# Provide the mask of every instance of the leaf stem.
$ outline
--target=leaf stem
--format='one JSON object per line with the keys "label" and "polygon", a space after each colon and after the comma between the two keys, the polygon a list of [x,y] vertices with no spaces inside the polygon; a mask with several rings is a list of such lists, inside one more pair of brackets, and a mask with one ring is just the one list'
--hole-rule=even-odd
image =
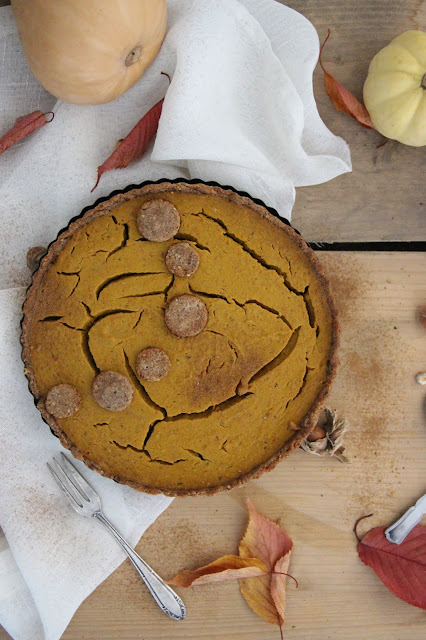
{"label": "leaf stem", "polygon": [[319,56],[318,60],[321,67],[324,73],[327,73],[322,62],[322,55],[323,49],[329,38],[331,34],[331,31],[329,27],[327,36],[322,44],[320,48]]}
{"label": "leaf stem", "polygon": [[371,513],[370,514],[363,516],[357,519],[354,525],[353,530],[354,533],[359,543],[361,540],[357,532],[357,527],[360,521],[361,521],[374,515],[375,514]]}
{"label": "leaf stem", "polygon": [[[300,587],[299,586],[298,582],[296,578],[290,574],[282,572],[280,572],[272,571],[271,574],[282,575],[284,575],[291,578],[296,584],[296,588]],[[258,577],[260,577],[259,575]]]}

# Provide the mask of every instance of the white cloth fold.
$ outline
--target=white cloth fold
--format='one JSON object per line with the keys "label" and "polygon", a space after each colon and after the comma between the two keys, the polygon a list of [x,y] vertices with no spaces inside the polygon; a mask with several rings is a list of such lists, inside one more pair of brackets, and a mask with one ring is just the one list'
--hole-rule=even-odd
{"label": "white cloth fold", "polygon": [[[122,97],[107,105],[84,107],[54,101],[34,80],[24,60],[10,7],[0,8],[0,132],[6,131],[17,117],[38,108],[55,110],[54,120],[0,157],[0,357],[0,524],[8,541],[0,536],[0,622],[16,640],[58,640],[81,601],[122,562],[122,552],[97,523],[81,518],[72,512],[46,470],[46,461],[61,448],[38,414],[27,388],[20,357],[19,334],[21,307],[29,277],[24,259],[29,246],[49,244],[69,219],[96,199],[129,184],[162,178],[191,177],[215,181],[246,191],[290,219],[296,186],[319,184],[351,169],[348,145],[329,131],[319,117],[312,91],[312,73],[318,57],[318,37],[311,23],[298,13],[271,0],[169,0],[169,30],[159,55],[142,79]],[[132,545],[171,501],[166,497],[143,495],[99,476],[77,463],[100,493],[106,512]],[[94,194],[89,193],[96,179],[96,169],[112,151],[116,140],[125,136],[145,112],[167,92],[155,143],[143,158],[124,169],[105,174]],[[170,87],[160,71],[168,72],[172,78]]]}

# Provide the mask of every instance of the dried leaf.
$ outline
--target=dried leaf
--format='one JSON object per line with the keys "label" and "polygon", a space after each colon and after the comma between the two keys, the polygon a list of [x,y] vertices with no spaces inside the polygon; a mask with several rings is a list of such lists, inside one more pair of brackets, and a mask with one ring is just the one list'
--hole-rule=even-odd
{"label": "dried leaf", "polygon": [[258,576],[267,572],[267,568],[263,562],[256,558],[243,558],[233,555],[226,555],[196,570],[183,570],[167,583],[171,585],[183,587],[188,587],[192,585],[199,585]]}
{"label": "dried leaf", "polygon": [[357,548],[359,556],[364,563],[372,568],[380,579],[392,593],[406,602],[419,608],[426,609],[426,526],[418,524],[400,545],[396,545],[387,540],[384,533],[386,527],[377,527],[370,530],[359,542]]}
{"label": "dried leaf", "polygon": [[283,557],[278,560],[274,567],[274,571],[271,577],[271,586],[270,588],[271,596],[277,611],[283,621],[285,617],[286,595],[285,586],[290,560],[291,551],[288,551]]}
{"label": "dried leaf", "polygon": [[321,47],[319,57],[319,63],[324,73],[325,88],[333,103],[336,109],[346,113],[358,121],[364,128],[375,129],[368,112],[365,106],[349,91],[338,82],[330,73],[326,71],[321,58],[324,46],[329,38],[331,33],[329,28],[328,34]]}
{"label": "dried leaf", "polygon": [[[4,136],[0,138],[0,155],[13,145],[24,138],[35,130],[40,128],[50,121],[45,117],[50,114],[45,114],[38,110],[26,115],[18,118],[13,126]],[[53,113],[51,113],[53,119]]]}
{"label": "dried leaf", "polygon": [[281,627],[283,623],[283,619],[278,612],[271,595],[271,575],[267,575],[256,578],[249,578],[240,583],[240,591],[247,603],[254,613],[270,624],[274,624]]}
{"label": "dried leaf", "polygon": [[272,571],[277,561],[291,549],[293,545],[292,541],[285,531],[278,525],[258,513],[250,499],[247,499],[247,505],[249,513],[249,522],[244,536],[239,545],[239,555],[244,558],[251,557],[256,557],[263,561],[267,567],[268,571]]}
{"label": "dried leaf", "polygon": [[[256,557],[263,561],[269,572],[273,571],[277,565],[281,567],[282,556],[289,556],[293,543],[284,530],[276,524],[259,514],[255,509],[252,503],[248,498],[247,503],[250,519],[244,538],[240,542],[239,551],[241,558]],[[267,622],[281,626],[284,618],[277,608],[271,593],[273,575],[269,574],[259,578],[243,580],[240,584],[240,589],[243,596],[252,610]],[[276,598],[282,611],[284,611],[284,597],[282,593],[284,586],[284,580],[275,581]]]}
{"label": "dried leaf", "polygon": [[306,439],[301,443],[301,448],[305,451],[314,455],[321,456],[327,455],[336,457],[341,462],[351,462],[344,454],[345,449],[343,445],[345,432],[349,429],[349,424],[346,418],[340,418],[336,411],[326,407],[324,412],[325,422],[321,423],[320,427],[326,435],[313,441]]}
{"label": "dried leaf", "polygon": [[285,608],[285,584],[290,558],[290,551],[293,545],[292,541],[283,529],[258,513],[248,498],[247,503],[249,514],[249,521],[246,532],[239,546],[239,556],[230,555],[224,556],[215,561],[196,570],[185,570],[176,575],[168,584],[183,587],[237,579],[240,581],[240,591],[253,612],[267,622],[279,626],[282,639],[282,624],[284,620]]}
{"label": "dried leaf", "polygon": [[93,192],[97,186],[101,177],[104,173],[113,169],[126,168],[130,162],[142,156],[156,132],[161,114],[164,99],[162,99],[151,108],[142,118],[124,139],[120,141],[113,152],[102,165],[98,166],[97,181],[91,191]]}

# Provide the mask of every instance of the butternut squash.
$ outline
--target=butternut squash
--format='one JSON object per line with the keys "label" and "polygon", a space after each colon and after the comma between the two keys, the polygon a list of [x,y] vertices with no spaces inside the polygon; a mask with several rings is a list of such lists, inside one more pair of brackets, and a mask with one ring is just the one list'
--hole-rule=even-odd
{"label": "butternut squash", "polygon": [[120,96],[138,80],[157,55],[166,32],[167,22],[166,0],[12,0],[12,6],[26,57],[32,71],[41,84],[53,95],[65,101],[77,104],[97,104],[111,101]]}

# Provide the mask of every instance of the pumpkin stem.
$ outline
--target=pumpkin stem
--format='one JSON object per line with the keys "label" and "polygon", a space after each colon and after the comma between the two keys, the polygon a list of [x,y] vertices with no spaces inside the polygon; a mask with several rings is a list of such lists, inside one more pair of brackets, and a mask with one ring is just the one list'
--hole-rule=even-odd
{"label": "pumpkin stem", "polygon": [[140,58],[142,47],[138,45],[139,46],[136,46],[130,51],[126,57],[125,62],[125,66],[130,66],[136,63]]}
{"label": "pumpkin stem", "polygon": [[426,73],[425,73],[422,78],[421,85],[422,88],[426,90]]}

